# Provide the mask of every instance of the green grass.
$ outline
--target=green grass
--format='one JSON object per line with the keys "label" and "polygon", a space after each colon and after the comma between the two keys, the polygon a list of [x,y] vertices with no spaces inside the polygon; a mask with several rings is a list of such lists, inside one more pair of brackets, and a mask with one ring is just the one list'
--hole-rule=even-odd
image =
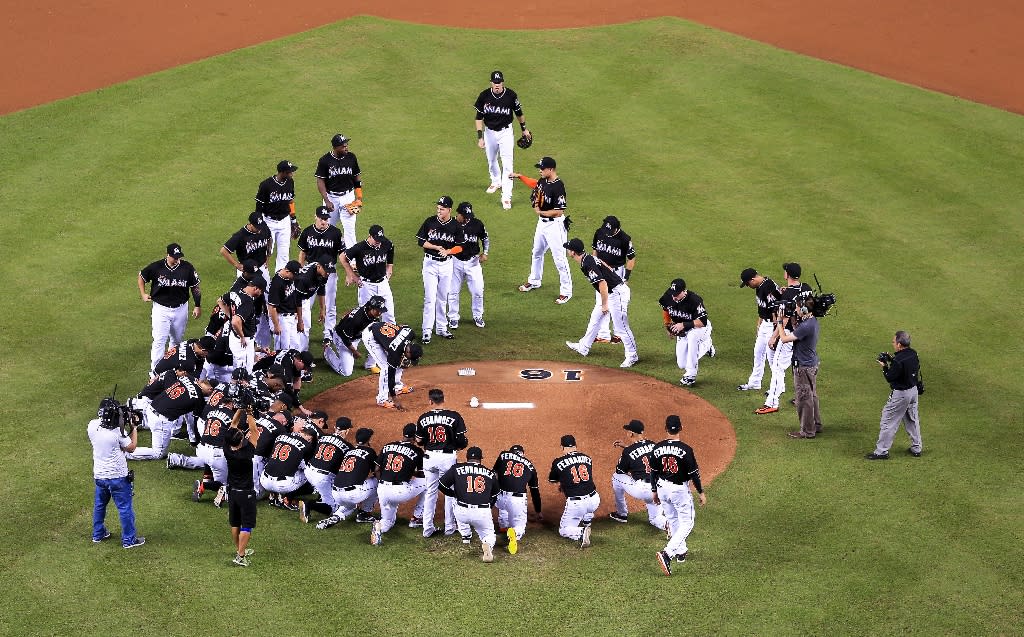
{"label": "green grass", "polygon": [[[9,492],[3,521],[1,634],[210,633],[304,634],[327,624],[343,633],[425,634],[912,633],[1013,633],[1024,622],[1020,390],[1022,306],[1015,282],[1022,269],[1024,122],[1020,117],[780,51],[670,18],[598,29],[519,33],[448,30],[360,18],[0,118],[0,209],[4,210],[0,271],[8,285],[0,314],[3,454]],[[101,395],[118,382],[122,397],[143,383],[149,348],[148,309],[136,297],[135,272],[175,239],[201,273],[207,300],[226,288],[231,273],[216,251],[250,210],[256,186],[282,157],[298,163],[298,206],[307,224],[316,201],[312,170],[334,132],[346,132],[364,170],[367,224],[379,220],[399,247],[395,284],[399,318],[417,325],[422,292],[413,235],[441,192],[472,201],[493,236],[492,259],[487,265],[487,330],[462,329],[456,341],[429,347],[428,362],[490,358],[571,359],[561,342],[581,334],[591,307],[588,286],[576,276],[577,298],[564,308],[551,303],[557,279],[549,261],[543,291],[525,297],[514,290],[528,271],[534,222],[521,203],[508,214],[482,192],[488,178],[472,132],[472,102],[491,68],[501,68],[523,100],[536,145],[516,159],[523,172],[542,153],[557,157],[579,235],[587,240],[603,216],[616,213],[639,246],[631,316],[643,361],[636,371],[674,383],[679,377],[655,301],[671,279],[681,275],[708,303],[720,357],[702,365],[698,392],[735,423],[740,443],[734,464],[713,484],[691,540],[694,557],[671,580],[662,577],[652,558],[661,541],[644,524],[597,523],[594,549],[582,555],[549,533],[532,534],[519,557],[484,566],[462,550],[400,532],[378,551],[348,527],[323,535],[275,511],[261,512],[253,568],[231,571],[223,514],[188,502],[189,476],[152,463],[138,467],[137,519],[150,544],[132,554],[88,542],[91,509],[90,458],[84,427]],[[753,294],[736,288],[738,271],[750,265],[776,276],[786,260],[797,260],[840,297],[837,315],[823,320],[821,395],[827,436],[808,444],[788,440],[793,412],[755,418],[756,399],[732,389],[747,376],[754,329]],[[886,390],[873,360],[897,328],[911,331],[929,384],[922,407],[925,457],[867,464]],[[620,357],[609,349],[591,362],[615,365]],[[610,428],[631,414],[612,413]],[[335,382],[320,374],[317,389]]]}

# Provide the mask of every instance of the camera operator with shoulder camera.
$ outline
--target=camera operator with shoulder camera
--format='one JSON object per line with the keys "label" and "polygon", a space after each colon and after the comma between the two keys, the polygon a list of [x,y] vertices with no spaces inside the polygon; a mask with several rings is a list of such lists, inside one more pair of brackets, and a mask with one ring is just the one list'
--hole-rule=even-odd
{"label": "camera operator with shoulder camera", "polygon": [[892,342],[895,353],[882,352],[877,359],[884,376],[891,388],[890,396],[881,413],[880,431],[875,450],[864,457],[869,460],[884,460],[889,458],[889,451],[901,422],[912,442],[907,451],[911,456],[920,457],[922,450],[918,406],[920,379],[920,362],[916,351],[910,347],[911,341],[910,335],[904,331],[896,331]]}
{"label": "camera operator with shoulder camera", "polygon": [[[792,359],[796,397],[796,406],[800,422],[800,430],[787,433],[791,438],[804,439],[813,439],[822,429],[817,390],[817,377],[819,361],[816,349],[819,337],[820,327],[814,311],[815,298],[798,299],[794,315],[789,318],[785,317],[784,311],[780,308],[775,317],[776,327],[775,335],[779,343],[793,343]],[[786,331],[787,324],[791,326],[791,331]]]}
{"label": "camera operator with shoulder camera", "polygon": [[111,397],[101,400],[96,418],[90,421],[87,430],[93,451],[93,469],[95,489],[92,542],[99,543],[112,537],[104,523],[107,505],[112,497],[119,514],[123,548],[133,548],[145,544],[145,538],[136,534],[135,517],[132,505],[133,491],[132,479],[125,454],[134,451],[137,445],[137,430],[134,415]]}

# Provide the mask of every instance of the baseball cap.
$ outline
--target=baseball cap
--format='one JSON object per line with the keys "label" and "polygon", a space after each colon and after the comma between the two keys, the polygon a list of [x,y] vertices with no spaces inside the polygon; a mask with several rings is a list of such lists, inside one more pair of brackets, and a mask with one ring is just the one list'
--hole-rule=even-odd
{"label": "baseball cap", "polygon": [[576,442],[574,435],[563,435],[560,439],[560,445],[563,447],[576,447]]}
{"label": "baseball cap", "polygon": [[208,352],[214,349],[216,345],[216,339],[209,335],[205,335],[199,339],[198,342],[199,347]]}
{"label": "baseball cap", "polygon": [[176,243],[172,243],[167,246],[166,251],[168,255],[176,258],[180,258],[184,256],[180,245]]}
{"label": "baseball cap", "polygon": [[316,207],[315,214],[316,217],[325,220],[330,219],[331,214],[329,210],[324,206]]}
{"label": "baseball cap", "polygon": [[741,282],[739,287],[743,287],[747,286],[748,282],[757,275],[757,271],[753,268],[747,268],[742,271],[740,275]]}
{"label": "baseball cap", "polygon": [[456,210],[457,214],[461,214],[468,219],[472,219],[474,215],[471,202],[461,202],[458,206]]}
{"label": "baseball cap", "polygon": [[582,254],[586,251],[583,243],[581,239],[577,238],[573,238],[563,244],[563,248],[578,254]]}
{"label": "baseball cap", "polygon": [[254,286],[258,288],[262,291],[266,290],[268,286],[267,282],[262,273],[258,270],[257,270],[249,275],[248,276],[246,286]]}
{"label": "baseball cap", "polygon": [[619,220],[615,216],[609,215],[603,221],[604,227],[609,230],[612,231],[620,229],[621,227]]}
{"label": "baseball cap", "polygon": [[493,83],[503,83],[504,81],[503,73],[499,70],[494,70],[490,75],[490,81]]}
{"label": "baseball cap", "polygon": [[184,370],[188,369],[187,363],[188,362],[180,359],[176,359],[172,364],[172,369],[177,370]]}
{"label": "baseball cap", "polygon": [[251,275],[258,271],[258,265],[255,260],[247,259],[242,262],[242,273],[246,275]]}
{"label": "baseball cap", "polygon": [[256,211],[252,211],[248,217],[248,223],[258,227],[265,224],[263,216],[260,212]]}
{"label": "baseball cap", "polygon": [[231,376],[232,380],[239,381],[248,381],[251,377],[251,376],[247,369],[243,367],[240,367],[233,370]]}
{"label": "baseball cap", "polygon": [[407,438],[411,438],[415,436],[417,429],[416,423],[407,423],[403,428],[402,433],[403,437]]}
{"label": "baseball cap", "polygon": [[414,366],[418,365],[423,353],[423,349],[420,345],[416,343],[412,343],[409,347],[409,357],[412,364]]}
{"label": "baseball cap", "polygon": [[799,279],[802,271],[801,267],[799,263],[784,263],[782,266],[784,271],[793,279]]}
{"label": "baseball cap", "polygon": [[298,357],[304,364],[307,369],[313,365],[313,357],[309,351],[302,351]]}
{"label": "baseball cap", "polygon": [[378,308],[382,313],[387,311],[386,303],[386,299],[382,296],[378,295],[374,295],[367,301],[367,305],[372,308]]}
{"label": "baseball cap", "polygon": [[677,278],[671,282],[669,290],[673,296],[678,294],[683,291],[687,289],[685,281],[681,278]]}
{"label": "baseball cap", "polygon": [[284,269],[285,269],[294,274],[299,272],[301,265],[297,260],[291,260],[286,263]]}
{"label": "baseball cap", "polygon": [[674,414],[668,416],[665,423],[666,431],[671,434],[678,433],[682,428],[682,424],[679,416]]}
{"label": "baseball cap", "polygon": [[339,133],[332,136],[331,141],[332,147],[338,147],[347,144],[351,139],[340,133]]}
{"label": "baseball cap", "polygon": [[383,227],[377,224],[375,224],[370,227],[369,232],[369,236],[377,240],[381,240],[385,238],[385,235]]}
{"label": "baseball cap", "polygon": [[369,442],[374,434],[374,430],[370,428],[361,428],[356,431],[355,439],[357,443],[364,443]]}
{"label": "baseball cap", "polygon": [[320,410],[316,410],[311,413],[309,417],[310,420],[322,420],[326,421],[329,415],[324,411]]}
{"label": "baseball cap", "polygon": [[287,160],[281,160],[277,165],[277,172],[293,172],[298,170],[298,167]]}
{"label": "baseball cap", "polygon": [[295,405],[293,398],[288,393],[281,392],[276,395],[275,400],[280,402],[285,405],[286,409],[292,409]]}
{"label": "baseball cap", "polygon": [[624,430],[639,434],[644,433],[644,424],[641,420],[633,419],[627,424],[623,426]]}
{"label": "baseball cap", "polygon": [[482,449],[479,447],[473,446],[468,449],[466,455],[467,460],[482,460],[483,456]]}
{"label": "baseball cap", "polygon": [[437,200],[437,204],[450,209],[453,205],[453,201],[451,197],[446,195],[441,197]]}
{"label": "baseball cap", "polygon": [[545,169],[551,169],[556,168],[556,162],[552,157],[545,156],[540,159],[535,165],[536,168]]}
{"label": "baseball cap", "polygon": [[352,428],[352,422],[350,418],[343,416],[336,419],[336,429],[344,431]]}
{"label": "baseball cap", "polygon": [[524,449],[522,445],[517,444],[510,447],[509,451],[511,452],[520,453],[520,454],[524,453]]}
{"label": "baseball cap", "polygon": [[272,363],[266,370],[267,375],[275,377],[281,377],[285,374],[283,366],[278,363]]}

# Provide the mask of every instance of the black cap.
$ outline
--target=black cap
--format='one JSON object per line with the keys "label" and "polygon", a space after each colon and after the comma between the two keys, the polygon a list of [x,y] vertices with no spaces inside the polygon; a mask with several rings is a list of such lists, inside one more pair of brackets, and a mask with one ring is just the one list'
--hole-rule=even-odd
{"label": "black cap", "polygon": [[254,226],[258,227],[265,224],[265,220],[261,212],[256,211],[252,211],[248,217],[248,223]]}
{"label": "black cap", "polygon": [[639,420],[633,419],[627,424],[623,426],[623,429],[635,433],[640,434],[644,432],[644,423]]}
{"label": "black cap", "polygon": [[386,303],[386,299],[379,295],[373,295],[367,302],[368,307],[379,309],[382,313],[387,311]]}
{"label": "black cap", "polygon": [[450,209],[453,205],[453,201],[450,196],[444,195],[439,198],[436,203],[439,205]]}
{"label": "black cap", "polygon": [[275,400],[280,402],[284,404],[287,409],[292,409],[295,405],[294,400],[291,395],[281,392],[276,395]]}
{"label": "black cap", "polygon": [[467,219],[472,219],[474,215],[471,202],[461,202],[456,209],[457,214],[461,214]]}
{"label": "black cap", "polygon": [[273,363],[266,369],[266,373],[271,376],[277,377],[281,377],[285,374],[284,369],[279,363]]}
{"label": "black cap", "polygon": [[175,358],[175,359],[171,366],[175,370],[185,370],[188,368],[187,361],[183,360],[179,358]]}
{"label": "black cap", "polygon": [[403,427],[402,434],[404,438],[412,438],[416,435],[417,427],[415,423],[408,423]]}
{"label": "black cap", "polygon": [[563,435],[560,439],[560,445],[563,447],[576,447],[576,442],[574,435]]}
{"label": "black cap", "polygon": [[581,239],[577,238],[573,238],[563,244],[563,248],[568,250],[577,254],[582,254],[586,251],[583,243]]}
{"label": "black cap", "polygon": [[556,168],[556,162],[552,157],[545,156],[540,159],[535,165],[535,167],[541,169],[545,169],[549,168],[552,169]]}
{"label": "black cap", "polygon": [[184,256],[180,245],[176,243],[172,243],[167,246],[166,251],[167,255],[171,256],[175,258],[181,258]]}
{"label": "black cap", "polygon": [[781,266],[788,276],[794,279],[799,279],[802,271],[801,267],[799,263],[785,263]]}
{"label": "black cap", "polygon": [[685,280],[678,278],[672,281],[669,288],[670,293],[674,296],[687,289]]}
{"label": "black cap", "polygon": [[294,274],[298,273],[302,265],[296,260],[291,260],[286,263],[284,269],[285,269]]}
{"label": "black cap", "polygon": [[246,275],[251,275],[255,273],[260,268],[255,260],[247,259],[242,262],[242,273]]}
{"label": "black cap", "polygon": [[339,133],[334,135],[331,139],[331,143],[332,147],[338,147],[347,144],[351,139],[340,133]]}
{"label": "black cap", "polygon": [[504,81],[503,73],[499,70],[494,70],[490,75],[490,81],[493,83],[503,83]]}
{"label": "black cap", "polygon": [[680,432],[682,428],[682,424],[679,416],[674,414],[667,416],[665,425],[667,433],[674,434]]}
{"label": "black cap", "polygon": [[335,423],[337,429],[342,431],[347,430],[352,428],[352,422],[350,418],[343,416],[338,418],[337,418]]}
{"label": "black cap", "polygon": [[741,271],[740,278],[741,282],[739,287],[743,287],[747,286],[748,282],[757,275],[757,271],[752,268],[748,268]]}
{"label": "black cap", "polygon": [[384,230],[382,226],[375,224],[369,228],[369,236],[379,241],[385,238]]}
{"label": "black cap", "polygon": [[320,410],[316,410],[310,414],[309,419],[322,420],[326,421],[329,415],[324,411]]}
{"label": "black cap", "polygon": [[312,354],[308,351],[302,351],[298,357],[304,364],[307,369],[313,366],[313,359]]}
{"label": "black cap", "polygon": [[474,446],[467,449],[466,456],[467,460],[482,460],[483,456],[482,448]]}
{"label": "black cap", "polygon": [[268,286],[266,279],[264,277],[262,272],[257,269],[256,271],[248,275],[243,276],[247,281],[246,286],[253,286],[257,287],[261,290],[266,290]]}
{"label": "black cap", "polygon": [[246,381],[250,380],[251,376],[248,370],[244,367],[240,367],[233,370],[231,376],[232,380],[239,381]]}
{"label": "black cap", "polygon": [[374,434],[374,430],[370,428],[361,428],[357,430],[355,435],[355,439],[357,443],[368,443]]}
{"label": "black cap", "polygon": [[517,444],[510,447],[509,451],[511,452],[520,453],[520,454],[524,453],[524,449],[522,445]]}
{"label": "black cap", "polygon": [[287,160],[283,160],[278,163],[277,168],[278,173],[286,172],[293,172],[298,170],[298,167]]}
{"label": "black cap", "polygon": [[202,349],[208,352],[214,349],[216,345],[216,339],[209,335],[205,335],[199,339],[197,345]]}
{"label": "black cap", "polygon": [[612,231],[619,230],[621,227],[619,220],[615,216],[609,215],[603,221],[604,226],[607,230]]}
{"label": "black cap", "polygon": [[324,206],[318,206],[315,211],[315,217],[326,220],[330,219],[331,215],[330,211]]}
{"label": "black cap", "polygon": [[417,343],[413,343],[409,345],[409,357],[411,362],[413,366],[418,365],[419,362],[423,354],[423,350],[421,346]]}

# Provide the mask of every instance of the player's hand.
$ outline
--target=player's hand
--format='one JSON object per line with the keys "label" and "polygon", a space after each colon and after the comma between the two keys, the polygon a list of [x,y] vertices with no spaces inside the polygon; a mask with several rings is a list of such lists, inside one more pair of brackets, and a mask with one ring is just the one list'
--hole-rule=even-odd
{"label": "player's hand", "polygon": [[523,136],[524,136],[529,139],[532,140],[532,132],[527,128],[528,129],[523,129],[522,132]]}
{"label": "player's hand", "polygon": [[702,493],[699,494],[699,505],[703,507],[706,503],[706,494],[702,492]]}
{"label": "player's hand", "polygon": [[661,502],[656,491],[653,494],[653,498],[652,502],[656,505],[660,505],[662,503]]}
{"label": "player's hand", "polygon": [[243,348],[247,348],[248,341],[244,336],[240,338],[240,343]]}
{"label": "player's hand", "polygon": [[617,440],[613,441],[613,447],[619,448],[623,448],[623,445],[621,441],[620,440]]}
{"label": "player's hand", "polygon": [[350,348],[350,350],[354,359],[358,359],[361,358],[362,354],[355,348]]}
{"label": "player's hand", "polygon": [[325,312],[322,308],[319,313],[318,320],[319,323],[324,323],[325,319]]}
{"label": "player's hand", "polygon": [[346,287],[348,287],[354,284],[361,288],[360,280],[357,276],[353,275],[346,275],[345,279],[345,283]]}
{"label": "player's hand", "polygon": [[151,296],[148,294],[143,294],[141,298],[142,298],[143,302],[151,302]]}
{"label": "player's hand", "polygon": [[609,313],[609,309],[607,304],[603,304],[601,310],[603,314],[607,314]]}
{"label": "player's hand", "polygon": [[300,319],[301,320],[297,320],[297,332],[301,333],[305,333],[305,329],[304,322]]}
{"label": "player's hand", "polygon": [[277,325],[275,324],[272,328],[272,333],[276,336],[280,336],[281,332],[281,328]]}
{"label": "player's hand", "polygon": [[521,175],[520,173],[512,172],[513,173],[509,173],[509,179],[516,179],[520,177]]}
{"label": "player's hand", "polygon": [[477,140],[477,142],[478,148],[483,149],[485,148],[485,143],[483,139],[484,138],[481,138]]}
{"label": "player's hand", "polygon": [[488,259],[488,255],[484,254],[481,254],[479,259],[481,263],[486,262]]}
{"label": "player's hand", "polygon": [[396,398],[392,399],[396,410],[400,411],[404,411],[406,409],[401,404]]}
{"label": "player's hand", "polygon": [[325,206],[329,212],[333,212],[335,210],[335,206],[333,202],[329,199],[326,199],[324,203],[325,203]]}
{"label": "player's hand", "polygon": [[201,309],[200,307],[196,306],[195,308],[194,306],[192,313],[191,312],[192,318],[193,320],[198,319],[199,315],[200,315]]}

